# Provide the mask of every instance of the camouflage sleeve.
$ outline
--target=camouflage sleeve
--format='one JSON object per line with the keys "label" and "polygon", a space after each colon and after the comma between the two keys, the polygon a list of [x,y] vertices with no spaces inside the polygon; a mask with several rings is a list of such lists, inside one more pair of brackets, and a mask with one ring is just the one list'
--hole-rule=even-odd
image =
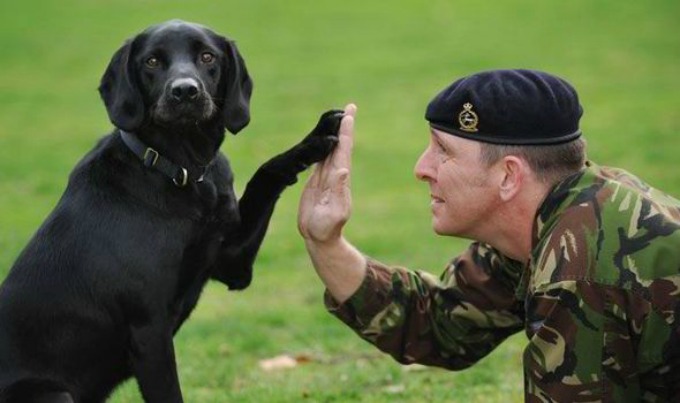
{"label": "camouflage sleeve", "polygon": [[369,260],[366,277],[357,292],[340,306],[326,292],[326,304],[329,311],[341,319],[363,338],[402,363],[418,363],[452,369],[461,369],[470,366],[486,355],[505,339],[523,328],[523,306],[515,297],[515,289],[521,275],[521,267],[518,263],[502,258],[495,250],[474,242],[464,254],[454,260],[439,278],[423,272],[413,271],[398,267],[389,267],[374,260]]}

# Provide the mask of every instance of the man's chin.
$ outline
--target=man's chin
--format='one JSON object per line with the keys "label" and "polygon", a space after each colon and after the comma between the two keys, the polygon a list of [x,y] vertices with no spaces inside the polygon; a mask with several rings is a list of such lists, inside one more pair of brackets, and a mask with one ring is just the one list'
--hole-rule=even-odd
{"label": "man's chin", "polygon": [[451,228],[443,225],[436,220],[434,217],[432,221],[432,226],[433,232],[438,235],[443,236],[449,236],[460,237],[464,238],[466,237],[454,228]]}
{"label": "man's chin", "polygon": [[438,235],[448,235],[447,231],[440,225],[439,224],[436,220],[437,219],[433,218],[432,223],[432,228],[434,232]]}
{"label": "man's chin", "polygon": [[441,236],[455,236],[455,234],[453,234],[447,231],[439,230],[436,228],[433,229],[436,235]]}

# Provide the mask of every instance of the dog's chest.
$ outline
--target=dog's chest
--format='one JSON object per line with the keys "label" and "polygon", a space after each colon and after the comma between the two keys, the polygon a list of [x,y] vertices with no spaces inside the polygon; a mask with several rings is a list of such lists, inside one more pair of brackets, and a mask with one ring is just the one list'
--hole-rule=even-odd
{"label": "dog's chest", "polygon": [[194,222],[192,231],[193,235],[183,250],[174,297],[174,308],[180,322],[184,321],[194,307],[205,284],[211,276],[211,271],[218,262],[220,251],[225,243],[237,230],[240,222],[238,209],[236,200],[229,197],[219,197],[215,196],[204,200],[204,208],[199,219]]}

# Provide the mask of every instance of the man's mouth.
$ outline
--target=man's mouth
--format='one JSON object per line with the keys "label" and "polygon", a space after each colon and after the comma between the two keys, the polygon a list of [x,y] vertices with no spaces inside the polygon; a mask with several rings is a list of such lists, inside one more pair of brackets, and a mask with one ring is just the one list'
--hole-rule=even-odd
{"label": "man's mouth", "polygon": [[430,194],[431,200],[431,205],[438,204],[444,203],[444,199],[441,198],[435,195]]}

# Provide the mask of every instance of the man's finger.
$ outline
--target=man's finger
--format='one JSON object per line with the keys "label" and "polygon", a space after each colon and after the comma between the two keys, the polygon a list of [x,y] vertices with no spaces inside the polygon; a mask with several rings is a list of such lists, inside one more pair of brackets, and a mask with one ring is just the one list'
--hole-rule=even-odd
{"label": "man's finger", "polygon": [[316,164],[316,171],[314,171],[318,173],[318,179],[317,183],[318,187],[323,188],[328,188],[328,177],[332,169],[332,165],[331,161],[334,156],[337,149],[337,145],[335,149],[332,154],[325,159],[321,161]]}
{"label": "man's finger", "polygon": [[312,189],[317,188],[321,185],[321,174],[322,166],[321,166],[323,161],[316,163],[312,172],[312,173],[308,179],[307,183],[306,188]]}
{"label": "man's finger", "polygon": [[353,104],[348,104],[345,109],[345,117],[342,119],[338,134],[339,134],[339,143],[334,152],[332,159],[332,164],[334,168],[345,168],[349,170],[351,167],[351,154],[353,145],[354,133],[354,116],[355,118],[357,107]]}
{"label": "man's finger", "polygon": [[344,114],[345,116],[342,118],[340,127],[338,130],[339,143],[329,157],[319,163],[320,170],[318,180],[318,186],[326,188],[330,187],[329,180],[329,176],[335,169],[343,167],[349,168],[350,155],[343,155],[351,153],[353,133],[353,119],[356,112],[356,106],[353,104],[349,104],[345,107]]}

